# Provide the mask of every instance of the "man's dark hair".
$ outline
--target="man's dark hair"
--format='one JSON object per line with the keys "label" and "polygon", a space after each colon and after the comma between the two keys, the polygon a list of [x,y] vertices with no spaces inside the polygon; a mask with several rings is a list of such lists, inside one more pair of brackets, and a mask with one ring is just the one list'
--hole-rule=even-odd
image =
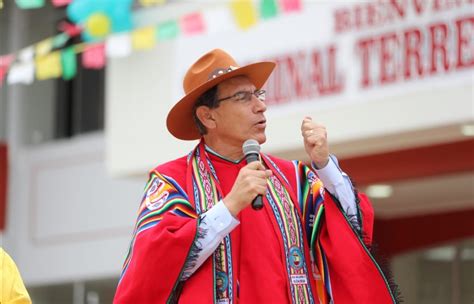
{"label": "man's dark hair", "polygon": [[198,107],[202,106],[206,106],[212,109],[217,107],[219,106],[219,102],[217,96],[217,86],[215,86],[208,90],[199,97],[193,107],[193,118],[196,125],[201,136],[207,134],[207,130],[206,128],[199,119],[196,114],[196,111]]}

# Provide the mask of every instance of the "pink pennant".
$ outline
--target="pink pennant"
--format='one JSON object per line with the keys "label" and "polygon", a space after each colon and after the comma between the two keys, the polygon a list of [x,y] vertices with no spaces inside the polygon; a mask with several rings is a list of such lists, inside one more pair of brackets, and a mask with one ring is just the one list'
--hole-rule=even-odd
{"label": "pink pennant", "polygon": [[100,69],[104,67],[106,62],[105,57],[105,50],[104,43],[100,43],[102,44],[97,44],[91,45],[86,47],[82,55],[82,61],[83,67],[91,69]]}
{"label": "pink pennant", "polygon": [[301,9],[301,0],[280,0],[281,6],[284,12],[300,11]]}
{"label": "pink pennant", "polygon": [[183,32],[187,35],[191,35],[200,33],[204,32],[205,28],[204,20],[203,19],[201,14],[199,13],[192,13],[182,17],[181,22],[181,27]]}
{"label": "pink pennant", "polygon": [[15,55],[12,54],[8,55],[0,56],[0,87],[2,86],[3,82],[8,71],[10,65],[13,61],[15,57],[13,56]]}
{"label": "pink pennant", "polygon": [[9,69],[5,66],[0,66],[0,87],[2,87],[3,83],[4,80],[8,70]]}
{"label": "pink pennant", "polygon": [[7,67],[13,62],[15,58],[14,54],[10,54],[8,55],[0,56],[0,66],[7,66]]}
{"label": "pink pennant", "polygon": [[75,37],[82,33],[82,29],[80,26],[64,21],[63,21],[59,24],[58,29],[63,32],[64,32],[70,37]]}
{"label": "pink pennant", "polygon": [[64,6],[65,6],[71,3],[73,1],[71,0],[52,0],[52,4],[57,7]]}

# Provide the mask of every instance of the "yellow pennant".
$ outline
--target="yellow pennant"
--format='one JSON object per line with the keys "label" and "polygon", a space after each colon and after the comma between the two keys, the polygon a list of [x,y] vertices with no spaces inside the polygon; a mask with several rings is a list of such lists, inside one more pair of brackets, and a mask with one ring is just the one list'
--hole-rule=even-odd
{"label": "yellow pennant", "polygon": [[53,40],[52,38],[48,38],[36,44],[35,48],[36,54],[36,56],[43,56],[47,54],[52,50],[53,46]]}
{"label": "yellow pennant", "polygon": [[251,0],[232,0],[231,5],[231,9],[238,27],[245,29],[249,28],[257,23],[257,13],[255,8]]}
{"label": "yellow pennant", "polygon": [[56,78],[60,77],[62,73],[60,51],[56,51],[44,56],[37,56],[35,60],[36,66],[36,75],[37,79],[42,80],[52,78]]}
{"label": "yellow pennant", "polygon": [[131,35],[132,41],[132,45],[134,49],[148,49],[153,48],[156,44],[156,27],[152,26],[134,30]]}
{"label": "yellow pennant", "polygon": [[139,3],[143,6],[160,5],[165,3],[167,1],[163,0],[140,0]]}

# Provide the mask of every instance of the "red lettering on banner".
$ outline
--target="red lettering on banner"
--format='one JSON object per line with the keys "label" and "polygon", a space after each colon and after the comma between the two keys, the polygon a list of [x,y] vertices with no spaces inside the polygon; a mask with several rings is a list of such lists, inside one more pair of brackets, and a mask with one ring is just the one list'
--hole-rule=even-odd
{"label": "red lettering on banner", "polygon": [[402,20],[413,15],[422,16],[428,13],[442,13],[449,10],[461,8],[472,9],[473,0],[380,0],[372,2],[358,3],[349,7],[336,8],[333,15],[334,25],[334,32],[340,33],[365,29],[387,25],[396,21]]}
{"label": "red lettering on banner", "polygon": [[407,4],[407,0],[390,0],[390,2],[389,2],[392,8],[400,17],[404,17],[405,15],[406,8]]}
{"label": "red lettering on banner", "polygon": [[327,80],[327,85],[324,90],[323,95],[328,94],[334,94],[342,91],[343,87],[343,77],[337,74],[336,60],[336,56],[337,48],[332,44],[328,49],[328,68],[327,75],[328,82]]}
{"label": "red lettering on banner", "polygon": [[469,17],[456,20],[457,38],[457,63],[456,68],[461,69],[459,68],[469,67],[474,65],[474,46],[472,45],[473,39],[473,33],[474,15]]}
{"label": "red lettering on banner", "polygon": [[367,24],[370,26],[372,26],[376,24],[377,20],[377,10],[374,3],[368,3],[367,6]]}
{"label": "red lettering on banner", "polygon": [[319,51],[315,51],[311,53],[312,64],[313,68],[311,74],[311,78],[316,85],[320,93],[321,92],[323,91],[323,72],[321,55]]}
{"label": "red lettering on banner", "polygon": [[371,83],[370,72],[370,51],[371,51],[375,41],[373,38],[367,38],[369,39],[364,39],[359,41],[357,44],[357,50],[361,50],[360,51],[362,55],[362,71],[361,86],[363,87],[367,87],[372,84]]}
{"label": "red lettering on banner", "polygon": [[340,93],[344,87],[344,80],[337,70],[337,49],[335,45],[331,45],[322,50],[316,49],[309,52],[300,52],[281,57],[269,59],[277,63],[277,67],[267,83],[266,87],[267,93],[267,104],[281,104],[290,102],[296,99],[307,99],[317,96],[321,96]]}
{"label": "red lettering on banner", "polygon": [[461,69],[474,67],[474,15],[453,20],[452,24],[440,23],[431,24],[425,28],[421,27],[409,28],[402,31],[384,33],[379,36],[361,38],[356,43],[356,49],[361,61],[360,85],[364,88],[380,84],[390,84],[404,79],[408,80],[416,76],[424,76],[428,70],[431,75],[452,70],[452,68]]}
{"label": "red lettering on banner", "polygon": [[362,24],[362,10],[361,6],[355,6],[354,9],[354,23],[356,28],[361,28]]}
{"label": "red lettering on banner", "polygon": [[454,8],[462,6],[465,3],[470,4],[474,3],[474,1],[472,0],[433,0],[433,11],[445,11]]}
{"label": "red lettering on banner", "polygon": [[350,28],[350,13],[348,9],[336,9],[334,13],[334,17],[335,23],[334,21],[335,29],[334,27],[335,32],[342,32]]}
{"label": "red lettering on banner", "polygon": [[440,56],[442,57],[443,67],[446,72],[449,68],[449,64],[447,50],[447,38],[448,28],[446,24],[442,23],[437,23],[439,24],[434,24],[429,27],[430,32],[431,48],[431,64],[430,71],[432,74],[437,72],[437,67],[438,57]]}
{"label": "red lettering on banner", "polygon": [[420,77],[423,73],[422,61],[420,53],[421,43],[421,33],[419,29],[413,29],[404,32],[405,57],[404,60],[404,73],[405,79],[411,78],[411,67],[412,59],[414,59],[418,74]]}
{"label": "red lettering on banner", "polygon": [[397,63],[394,57],[394,51],[396,51],[398,46],[398,38],[395,32],[393,32],[381,36],[380,41],[380,83],[385,84],[393,82],[397,79]]}
{"label": "red lettering on banner", "polygon": [[427,1],[425,0],[411,0],[413,1],[413,5],[417,14],[419,15],[423,13],[427,5]]}

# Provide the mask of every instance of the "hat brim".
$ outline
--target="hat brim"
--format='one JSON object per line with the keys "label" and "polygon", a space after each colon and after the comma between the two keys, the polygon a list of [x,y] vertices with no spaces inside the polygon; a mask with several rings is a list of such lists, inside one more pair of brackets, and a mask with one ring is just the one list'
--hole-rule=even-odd
{"label": "hat brim", "polygon": [[240,67],[236,69],[209,80],[200,86],[191,91],[178,102],[169,112],[167,118],[167,127],[170,133],[178,139],[187,140],[193,140],[198,139],[201,137],[193,118],[193,108],[194,104],[199,97],[208,90],[225,80],[238,76],[246,76],[255,85],[256,89],[260,89],[265,83],[271,74],[276,64],[273,62],[258,62],[246,66]]}

